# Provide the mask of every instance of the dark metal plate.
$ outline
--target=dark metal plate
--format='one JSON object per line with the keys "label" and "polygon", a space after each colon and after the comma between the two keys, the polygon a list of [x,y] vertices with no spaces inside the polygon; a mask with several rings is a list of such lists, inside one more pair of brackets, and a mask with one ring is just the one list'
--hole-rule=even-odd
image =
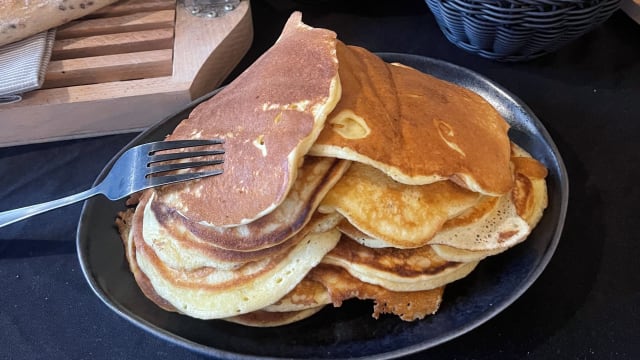
{"label": "dark metal plate", "polygon": [[[86,202],[82,212],[77,235],[77,250],[82,269],[91,288],[108,307],[127,320],[157,336],[198,352],[224,358],[245,359],[277,357],[294,358],[362,358],[381,359],[399,357],[435,346],[467,332],[490,319],[511,304],[536,280],[551,258],[559,241],[566,213],[568,196],[568,179],[560,154],[546,130],[528,107],[510,93],[491,81],[471,71],[445,62],[414,55],[383,53],[381,57],[390,62],[400,62],[475,91],[493,104],[512,126],[510,135],[513,140],[546,165],[549,171],[548,182],[549,204],[541,221],[525,242],[502,254],[486,259],[467,277],[448,286],[439,313],[421,321],[403,322],[395,316],[383,316],[377,320],[371,318],[372,306],[370,302],[348,301],[340,308],[327,307],[309,319],[279,328],[250,328],[217,320],[203,321],[161,310],[145,297],[138,288],[125,262],[123,247],[114,224],[115,215],[124,208],[124,202],[112,202],[98,196]],[[200,102],[215,95],[215,91],[144,132],[121,151],[144,142],[162,140]],[[102,180],[113,160],[97,178]]]}

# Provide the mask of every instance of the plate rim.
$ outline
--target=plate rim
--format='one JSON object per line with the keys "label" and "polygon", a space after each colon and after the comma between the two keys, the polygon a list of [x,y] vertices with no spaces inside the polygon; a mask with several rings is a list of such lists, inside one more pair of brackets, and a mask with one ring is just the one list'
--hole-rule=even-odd
{"label": "plate rim", "polygon": [[[554,158],[558,168],[560,205],[558,217],[550,240],[541,259],[536,262],[536,266],[524,283],[508,296],[508,300],[503,301],[469,323],[436,339],[427,339],[416,344],[386,352],[348,358],[355,359],[390,359],[417,353],[450,341],[467,333],[490,320],[510,306],[524,294],[539,277],[546,268],[554,254],[561,238],[566,218],[569,194],[569,180],[565,164],[557,147],[546,128],[532,110],[520,99],[508,90],[489,78],[475,71],[444,60],[414,54],[394,52],[376,52],[375,54],[388,61],[410,60],[416,62],[422,62],[444,69],[450,69],[464,74],[475,80],[479,80],[484,86],[488,85],[506,99],[519,106],[532,121],[535,128],[541,135]],[[87,227],[83,225],[93,205],[92,201],[88,200],[83,203],[76,233],[76,251],[82,272],[92,291],[105,305],[117,314],[139,328],[168,342],[198,353],[210,356],[219,356],[230,359],[281,359],[280,357],[245,354],[229,351],[199,343],[162,328],[144,319],[113,300],[111,296],[103,290],[93,276],[84,247],[88,244],[83,241]],[[214,96],[225,87],[220,87],[190,102],[160,121],[141,132],[111,158],[96,178],[94,185],[104,178],[115,161],[123,152],[147,138],[163,125],[183,113],[189,114],[196,105]]]}

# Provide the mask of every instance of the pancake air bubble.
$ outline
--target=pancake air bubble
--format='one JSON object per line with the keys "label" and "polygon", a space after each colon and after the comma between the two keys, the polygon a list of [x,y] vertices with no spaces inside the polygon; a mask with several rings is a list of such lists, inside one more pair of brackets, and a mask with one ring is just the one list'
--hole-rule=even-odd
{"label": "pancake air bubble", "polygon": [[346,110],[339,113],[337,116],[330,120],[332,130],[344,138],[349,139],[362,139],[368,136],[371,131],[364,119],[349,110]]}
{"label": "pancake air bubble", "polygon": [[253,145],[260,150],[263,157],[266,157],[267,155],[267,149],[265,143],[264,136],[265,135],[261,134],[253,141]]}

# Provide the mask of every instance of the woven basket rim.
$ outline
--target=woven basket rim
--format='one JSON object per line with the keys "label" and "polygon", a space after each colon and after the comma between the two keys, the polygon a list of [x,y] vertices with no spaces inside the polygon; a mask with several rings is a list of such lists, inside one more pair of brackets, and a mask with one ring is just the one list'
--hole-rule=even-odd
{"label": "woven basket rim", "polygon": [[520,61],[533,59],[553,51],[594,28],[608,18],[619,7],[620,0],[486,0],[425,0],[435,16],[439,26],[449,41],[461,48],[487,58],[503,61]]}
{"label": "woven basket rim", "polygon": [[581,0],[442,0],[442,3],[448,3],[462,9],[483,11],[487,9],[492,9],[496,11],[502,11],[506,13],[517,13],[525,11],[550,12],[557,11],[564,11],[564,9],[588,9],[606,4],[619,2],[619,0],[593,0],[589,1]]}

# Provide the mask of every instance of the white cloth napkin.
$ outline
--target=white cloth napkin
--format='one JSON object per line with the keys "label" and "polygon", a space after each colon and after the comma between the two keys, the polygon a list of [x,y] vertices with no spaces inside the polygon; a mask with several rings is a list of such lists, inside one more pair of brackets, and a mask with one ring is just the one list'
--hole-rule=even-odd
{"label": "white cloth napkin", "polygon": [[43,84],[53,45],[55,38],[55,28],[13,43],[0,47],[0,103],[16,102],[21,100],[21,94],[40,88]]}

